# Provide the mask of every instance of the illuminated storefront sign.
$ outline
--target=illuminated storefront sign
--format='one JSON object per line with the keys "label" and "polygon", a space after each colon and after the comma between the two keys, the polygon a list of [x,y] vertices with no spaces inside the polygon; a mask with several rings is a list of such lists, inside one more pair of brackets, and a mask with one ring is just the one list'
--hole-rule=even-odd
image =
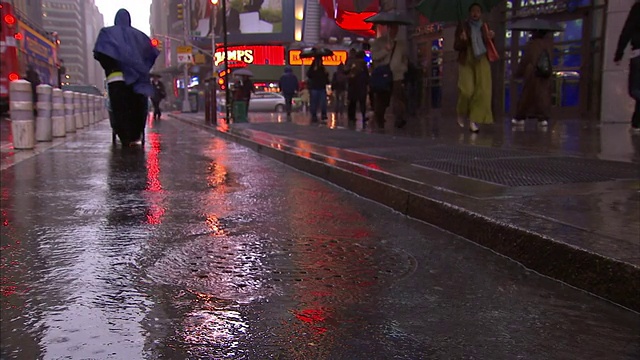
{"label": "illuminated storefront sign", "polygon": [[[227,54],[229,65],[229,67],[242,67],[250,64],[255,65],[285,65],[284,53],[285,51],[283,46],[234,46],[232,47],[228,47]],[[221,48],[217,48],[215,55],[215,65],[220,67],[224,62],[224,50]]]}
{"label": "illuminated storefront sign", "polygon": [[[346,63],[348,54],[347,50],[334,50],[334,55],[330,56],[323,57],[323,65],[328,66],[335,66]],[[310,58],[300,58],[301,50],[289,50],[289,65],[311,65],[314,59]]]}

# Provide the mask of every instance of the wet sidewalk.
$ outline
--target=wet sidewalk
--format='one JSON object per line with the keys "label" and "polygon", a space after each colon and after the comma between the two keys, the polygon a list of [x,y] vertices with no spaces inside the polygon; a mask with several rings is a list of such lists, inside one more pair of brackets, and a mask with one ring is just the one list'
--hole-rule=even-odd
{"label": "wet sidewalk", "polygon": [[640,310],[640,178],[638,167],[640,148],[638,137],[628,133],[626,124],[600,127],[593,124],[574,121],[552,123],[548,129],[538,128],[535,122],[520,128],[512,128],[509,122],[481,129],[481,134],[471,134],[458,128],[453,121],[444,121],[434,118],[408,124],[406,129],[363,130],[361,122],[349,130],[340,119],[332,118],[327,125],[309,126],[307,118],[297,114],[290,123],[279,114],[251,114],[250,123],[211,127],[204,125],[204,114],[170,114],[178,119],[214,130],[221,136],[234,140],[262,153],[410,216],[438,226],[518,261],[529,268],[636,310]]}

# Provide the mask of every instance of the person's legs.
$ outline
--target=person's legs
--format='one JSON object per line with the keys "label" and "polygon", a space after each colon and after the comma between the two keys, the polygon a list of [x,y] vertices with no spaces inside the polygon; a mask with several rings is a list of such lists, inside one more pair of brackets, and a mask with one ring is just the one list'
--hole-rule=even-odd
{"label": "person's legs", "polygon": [[292,95],[285,95],[285,106],[287,115],[289,116],[291,115],[292,103]]}
{"label": "person's legs", "polygon": [[458,98],[456,110],[457,112],[457,120],[460,127],[464,127],[464,120],[469,117],[471,99],[474,92],[474,72],[472,67],[468,64],[459,65],[458,92]]}
{"label": "person's legs", "polygon": [[[367,106],[367,94],[363,93],[358,100],[361,114],[362,116],[363,122],[365,122],[368,120],[366,116]],[[354,111],[355,113],[355,104],[354,106]],[[355,118],[355,114],[354,113],[354,118]]]}
{"label": "person's legs", "polygon": [[385,113],[390,101],[391,93],[386,91],[381,92],[375,92],[374,97],[374,111],[376,124],[380,129],[384,129],[385,119]]}
{"label": "person's legs", "polygon": [[311,121],[313,122],[317,122],[318,120],[317,116],[317,112],[321,94],[321,92],[322,91],[313,89],[314,90],[310,90],[310,103]]}
{"label": "person's legs", "polygon": [[640,55],[639,57],[632,58],[630,62],[629,85],[629,94],[636,102],[635,106],[635,110],[632,117],[632,127],[635,129],[640,129]]}
{"label": "person's legs", "polygon": [[405,114],[406,116],[406,104],[404,84],[402,80],[393,82],[392,95],[392,109],[394,113],[395,121],[395,126],[399,128],[403,128],[406,123]]}
{"label": "person's legs", "polygon": [[481,124],[489,124],[493,123],[493,118],[491,105],[492,95],[492,84],[490,64],[486,57],[480,57],[474,64],[475,88],[470,103],[469,118],[472,123]]}
{"label": "person's legs", "polygon": [[355,97],[351,93],[348,102],[348,107],[347,111],[348,119],[349,121],[354,122],[356,119],[356,103],[357,101]]}
{"label": "person's legs", "polygon": [[154,118],[159,119],[161,116],[160,105],[160,101],[158,100],[152,100],[152,104],[154,109]]}
{"label": "person's legs", "polygon": [[321,114],[321,119],[324,120],[328,119],[327,112],[327,95],[326,90],[320,90],[321,94],[320,96]]}

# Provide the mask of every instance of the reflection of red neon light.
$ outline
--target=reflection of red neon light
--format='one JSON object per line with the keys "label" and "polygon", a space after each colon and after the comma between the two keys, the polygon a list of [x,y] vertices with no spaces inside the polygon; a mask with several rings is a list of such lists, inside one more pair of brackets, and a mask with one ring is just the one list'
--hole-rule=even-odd
{"label": "reflection of red neon light", "polygon": [[148,224],[157,225],[162,223],[162,217],[165,212],[163,205],[158,197],[162,191],[162,185],[160,179],[160,174],[161,170],[159,160],[160,147],[159,134],[155,133],[149,133],[148,136],[150,144],[151,150],[148,155],[147,160],[147,186],[146,190],[151,193],[150,206],[146,215]]}

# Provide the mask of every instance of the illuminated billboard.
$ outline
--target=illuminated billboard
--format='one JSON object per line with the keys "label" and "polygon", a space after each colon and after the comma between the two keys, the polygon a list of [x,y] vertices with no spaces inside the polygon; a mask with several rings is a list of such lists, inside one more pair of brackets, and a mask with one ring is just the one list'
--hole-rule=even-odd
{"label": "illuminated billboard", "polygon": [[[348,54],[347,50],[333,50],[333,55],[323,57],[323,65],[328,66],[336,66],[341,64],[345,64],[347,60]],[[313,61],[313,58],[300,58],[301,50],[289,50],[289,65],[311,65]]]}
{"label": "illuminated billboard", "polygon": [[219,0],[218,4],[214,6],[210,0],[190,0],[190,7],[191,20],[190,33],[195,42],[210,42],[211,34],[215,33],[217,43],[223,42],[223,20],[222,1],[226,1],[226,20],[227,38],[229,44],[256,44],[290,42],[294,40],[294,29],[295,25],[294,14],[294,0]]}

